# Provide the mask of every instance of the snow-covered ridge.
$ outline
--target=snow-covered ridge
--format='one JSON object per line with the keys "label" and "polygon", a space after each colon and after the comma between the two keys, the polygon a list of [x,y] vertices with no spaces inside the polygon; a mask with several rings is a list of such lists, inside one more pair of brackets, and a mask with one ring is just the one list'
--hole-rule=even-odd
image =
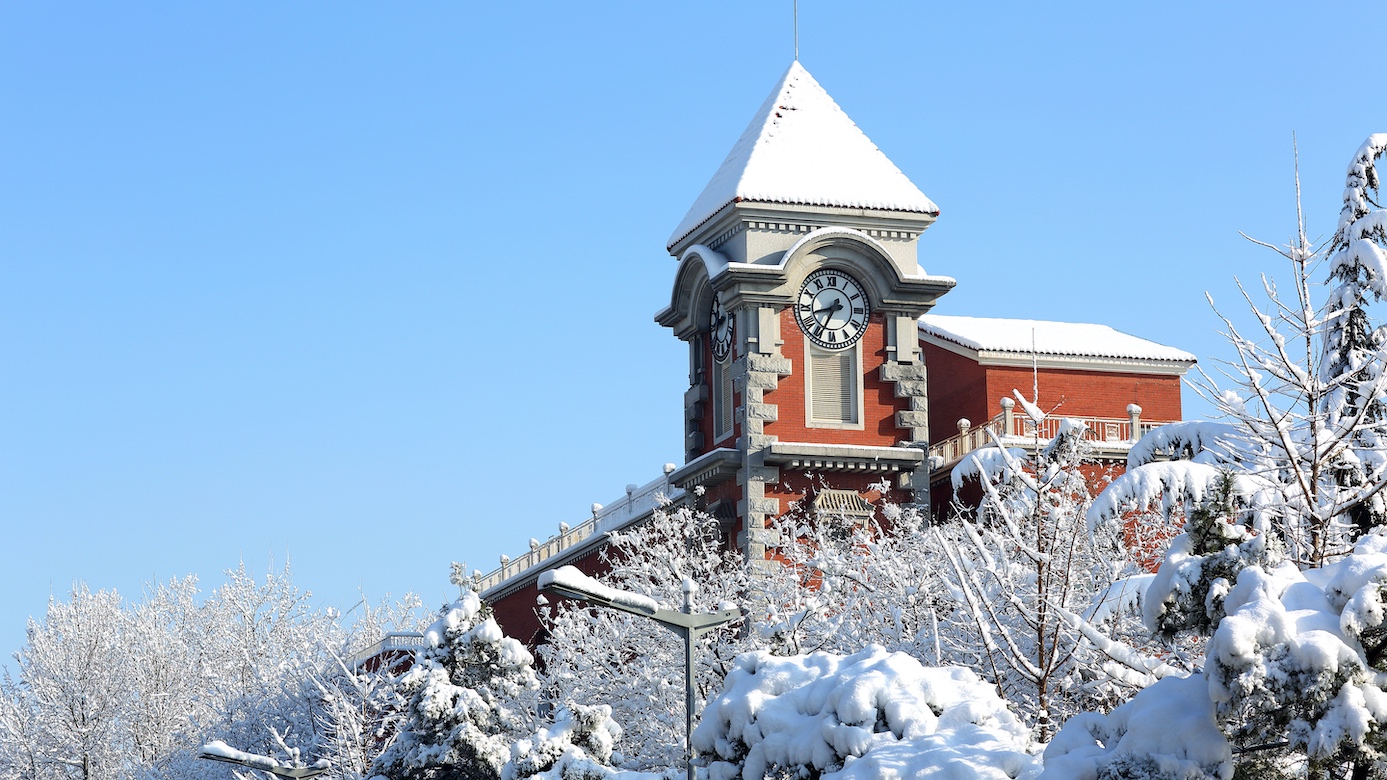
{"label": "snow-covered ridge", "polygon": [[1033,351],[1041,355],[1058,355],[1180,362],[1196,362],[1195,356],[1185,351],[1125,333],[1106,325],[1018,319],[990,318],[928,314],[919,319],[921,335],[954,343],[972,350],[1029,354]]}
{"label": "snow-covered ridge", "polygon": [[668,240],[670,248],[734,200],[889,210],[936,214],[939,209],[878,149],[797,60],[791,65]]}
{"label": "snow-covered ridge", "polygon": [[471,585],[476,592],[483,594],[578,546],[584,546],[593,537],[622,529],[633,522],[649,515],[663,500],[678,501],[685,492],[669,482],[669,475],[674,469],[667,467],[664,475],[641,486],[629,485],[625,495],[605,505],[593,504],[592,517],[572,528],[566,523],[560,523],[559,533],[543,541],[532,539],[530,549],[517,557],[503,556],[500,566],[487,574],[474,573]]}

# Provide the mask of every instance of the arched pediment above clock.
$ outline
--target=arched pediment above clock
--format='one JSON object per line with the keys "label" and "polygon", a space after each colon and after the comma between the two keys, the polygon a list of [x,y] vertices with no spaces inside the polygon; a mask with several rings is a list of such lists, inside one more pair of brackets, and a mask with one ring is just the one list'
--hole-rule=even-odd
{"label": "arched pediment above clock", "polygon": [[714,292],[713,281],[724,274],[730,265],[723,255],[703,245],[695,245],[686,249],[681,257],[675,278],[669,306],[654,317],[658,323],[673,330],[676,336],[686,340],[699,331],[707,329],[712,296]]}
{"label": "arched pediment above clock", "polygon": [[852,228],[824,227],[803,236],[773,264],[729,262],[725,256],[703,245],[690,246],[681,256],[668,307],[654,317],[659,324],[672,329],[677,337],[686,340],[707,327],[708,312],[714,290],[724,293],[723,303],[736,310],[745,304],[788,307],[805,277],[820,268],[838,268],[862,279],[875,309],[917,316],[928,311],[937,299],[956,284],[951,277],[902,274],[888,250],[872,237]]}
{"label": "arched pediment above clock", "polygon": [[779,265],[783,269],[785,291],[795,291],[812,272],[826,268],[836,268],[851,273],[863,283],[875,307],[925,311],[932,307],[935,300],[955,285],[955,280],[949,277],[925,275],[922,269],[917,275],[903,275],[887,249],[869,235],[855,229],[830,227],[813,231],[796,242],[785,254]]}

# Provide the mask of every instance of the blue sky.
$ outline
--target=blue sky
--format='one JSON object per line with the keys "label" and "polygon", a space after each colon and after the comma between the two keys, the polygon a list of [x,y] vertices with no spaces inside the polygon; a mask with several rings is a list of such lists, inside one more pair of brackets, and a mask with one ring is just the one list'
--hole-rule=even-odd
{"label": "blue sky", "polygon": [[[24,620],[77,580],[135,595],[144,581],[196,573],[209,585],[242,560],[258,571],[289,556],[299,584],[334,606],[414,589],[432,604],[446,599],[449,560],[482,568],[569,523],[680,457],[685,350],[651,318],[667,302],[674,266],[663,243],[791,59],[790,2],[353,4],[7,4],[0,7],[0,219],[0,651],[22,644]],[[924,268],[960,280],[936,312],[1101,322],[1195,352],[1206,364],[1226,354],[1203,292],[1234,307],[1232,277],[1284,272],[1276,257],[1237,233],[1283,242],[1294,230],[1291,135],[1297,132],[1310,234],[1332,233],[1345,164],[1368,132],[1387,130],[1372,24],[1355,4],[952,4],[802,0],[801,61],[877,144],[943,211],[919,245]]]}

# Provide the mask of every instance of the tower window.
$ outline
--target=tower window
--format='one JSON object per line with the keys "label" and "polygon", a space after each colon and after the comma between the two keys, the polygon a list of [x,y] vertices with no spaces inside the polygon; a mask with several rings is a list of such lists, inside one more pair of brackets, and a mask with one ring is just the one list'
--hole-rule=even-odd
{"label": "tower window", "polygon": [[810,344],[806,346],[808,368],[806,380],[808,425],[819,427],[861,427],[861,410],[862,380],[860,364],[860,350],[858,345],[843,350],[829,351]]}
{"label": "tower window", "polygon": [[713,364],[711,392],[713,397],[714,441],[722,439],[731,434],[734,408],[732,368],[731,360],[724,362],[714,360]]}

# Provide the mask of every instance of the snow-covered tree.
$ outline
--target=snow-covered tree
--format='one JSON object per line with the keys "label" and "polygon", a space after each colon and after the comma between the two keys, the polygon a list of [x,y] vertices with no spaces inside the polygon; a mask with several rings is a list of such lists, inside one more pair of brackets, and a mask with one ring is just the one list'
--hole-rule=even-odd
{"label": "snow-covered tree", "polygon": [[67,599],[53,599],[43,620],[31,621],[28,644],[18,653],[18,666],[0,681],[0,778],[168,778],[172,780],[226,777],[226,769],[195,758],[198,747],[214,740],[236,741],[236,748],[287,759],[293,754],[336,760],[336,734],[350,725],[314,681],[324,682],[345,695],[353,692],[342,684],[340,658],[368,642],[358,632],[378,631],[380,620],[405,622],[400,628],[411,629],[409,596],[400,610],[368,607],[356,626],[346,626],[336,611],[312,605],[310,595],[294,586],[287,567],[258,581],[242,567],[227,573],[225,582],[203,598],[193,577],[149,585],[139,601],[125,602],[112,592],[94,593],[79,583]]}
{"label": "snow-covered tree", "polygon": [[395,678],[389,669],[369,670],[355,670],[341,663],[335,671],[315,677],[314,682],[320,696],[317,725],[319,737],[315,754],[330,766],[329,777],[351,780],[366,777],[373,761],[393,742],[398,733],[407,705],[397,688]]}
{"label": "snow-covered tree", "polygon": [[108,591],[93,592],[79,583],[66,601],[51,598],[43,621],[30,620],[26,646],[16,654],[19,676],[17,683],[6,676],[7,710],[0,724],[8,773],[15,777],[76,778],[83,780],[130,776],[135,771],[131,725],[132,710],[127,700],[132,678],[123,653],[127,619],[118,594]]}
{"label": "snow-covered tree", "polygon": [[[1041,742],[1049,738],[1053,724],[1085,708],[1112,703],[1169,671],[1167,666],[1139,654],[1111,634],[1132,624],[1142,587],[1124,578],[1138,575],[1113,528],[1091,533],[1086,522],[1091,497],[1091,474],[1084,472],[1084,425],[1064,418],[1049,443],[1035,437],[1029,449],[994,446],[976,451],[954,468],[955,491],[970,479],[979,481],[983,496],[976,510],[955,503],[955,521],[934,529],[937,547],[947,555],[947,568],[938,572],[960,607],[951,617],[953,643],[978,670],[996,681],[1001,691],[1033,725]],[[1047,414],[1017,394],[1039,431]]]}
{"label": "snow-covered tree", "polygon": [[[1261,280],[1267,303],[1260,306],[1246,290],[1243,295],[1256,322],[1257,337],[1245,335],[1228,316],[1222,318],[1236,357],[1223,368],[1228,389],[1206,374],[1197,387],[1215,405],[1225,422],[1218,426],[1191,422],[1157,433],[1129,456],[1129,474],[1111,495],[1106,508],[1110,517],[1164,494],[1167,504],[1183,496],[1196,501],[1214,485],[1222,469],[1238,474],[1240,502],[1264,517],[1286,543],[1291,559],[1302,567],[1318,567],[1351,549],[1353,540],[1386,517],[1387,456],[1383,447],[1383,429],[1387,422],[1387,375],[1384,371],[1383,329],[1374,327],[1366,306],[1387,291],[1383,260],[1387,258],[1387,211],[1373,207],[1379,180],[1375,165],[1387,147],[1387,135],[1373,135],[1358,149],[1349,167],[1338,228],[1326,247],[1314,247],[1307,237],[1303,217],[1298,219],[1296,236],[1287,246],[1271,247],[1291,262],[1293,294],[1286,297],[1266,276]],[[1314,278],[1327,254],[1329,294],[1324,304],[1315,301]],[[1171,454],[1187,457],[1174,463],[1164,462]]]}
{"label": "snow-covered tree", "polygon": [[502,780],[599,780],[610,776],[615,743],[621,738],[622,729],[612,718],[610,706],[567,703],[558,707],[552,723],[539,729],[533,736],[518,741],[512,746],[510,758],[502,770]]}
{"label": "snow-covered tree", "polygon": [[399,693],[409,702],[398,738],[372,763],[371,774],[391,780],[496,780],[509,757],[512,743],[532,732],[539,684],[532,668],[533,656],[515,639],[506,637],[476,593],[469,590],[448,608],[426,633],[428,646],[399,681]]}
{"label": "snow-covered tree", "polygon": [[[1364,780],[1383,770],[1387,697],[1380,685],[1387,672],[1383,593],[1387,593],[1387,543],[1382,530],[1387,454],[1382,440],[1387,379],[1383,329],[1372,326],[1366,304],[1383,296],[1387,212],[1374,206],[1378,177],[1374,164],[1387,148],[1387,135],[1374,135],[1356,152],[1349,168],[1338,229],[1323,251],[1311,247],[1301,218],[1294,241],[1277,250],[1293,263],[1294,298],[1287,300],[1264,278],[1269,307],[1259,308],[1246,296],[1264,338],[1245,338],[1227,317],[1224,321],[1237,356],[1226,371],[1239,390],[1221,392],[1207,376],[1202,387],[1228,419],[1225,424],[1185,423],[1154,430],[1129,454],[1129,469],[1096,501],[1089,520],[1097,527],[1159,502],[1167,513],[1176,508],[1188,519],[1183,533],[1175,539],[1147,595],[1146,623],[1157,634],[1209,636],[1203,672],[1180,686],[1187,698],[1208,700],[1218,738],[1231,743],[1238,757],[1204,769],[1225,778],[1235,769],[1264,776],[1351,777]],[[1086,715],[1055,740],[1083,752],[1089,737],[1111,754],[1117,721]],[[1314,304],[1311,278],[1327,253],[1331,291],[1325,305]],[[1143,751],[1133,748],[1123,766],[1141,765]],[[1103,770],[1114,777],[1143,776],[1113,766]],[[1150,689],[1131,703],[1157,698]]]}
{"label": "snow-covered tree", "polygon": [[348,654],[349,642],[337,610],[314,608],[311,593],[295,586],[287,565],[280,573],[270,572],[258,581],[243,565],[226,573],[226,581],[208,595],[196,626],[202,635],[197,645],[207,654],[200,664],[199,688],[212,704],[210,720],[200,724],[207,734],[240,750],[266,756],[282,756],[286,744],[308,756],[316,750],[320,701],[313,678]]}
{"label": "snow-covered tree", "polygon": [[[549,640],[539,649],[544,661],[544,687],[553,700],[611,706],[615,721],[624,725],[618,748],[634,769],[656,769],[678,765],[682,761],[685,721],[682,641],[653,621],[624,613],[566,601],[544,608]],[[681,605],[685,577],[698,584],[694,605],[695,612],[713,611],[730,602],[740,603],[751,585],[741,553],[725,542],[717,518],[687,506],[659,508],[648,522],[613,534],[603,555],[611,570],[598,578],[606,585],[647,596],[664,605]],[[754,646],[752,637],[735,625],[703,636],[696,651],[696,687],[701,698],[717,688],[736,655]]]}
{"label": "snow-covered tree", "polygon": [[1376,162],[1387,150],[1387,134],[1374,134],[1364,141],[1350,162],[1337,230],[1328,244],[1330,282],[1337,283],[1330,291],[1326,305],[1325,353],[1320,378],[1328,390],[1324,402],[1325,428],[1332,432],[1343,432],[1343,445],[1329,454],[1331,476],[1340,492],[1350,503],[1342,511],[1360,533],[1387,520],[1387,504],[1381,494],[1363,492],[1382,481],[1387,463],[1383,425],[1387,425],[1387,401],[1384,397],[1382,351],[1384,339],[1380,328],[1374,328],[1366,309],[1367,299],[1380,300],[1387,292],[1387,213],[1373,201],[1379,186]]}
{"label": "snow-covered tree", "polygon": [[[953,608],[950,597],[935,574],[948,562],[924,515],[912,507],[902,507],[882,499],[870,518],[814,511],[807,500],[791,508],[771,526],[779,542],[773,548],[778,565],[758,573],[755,590],[747,606],[762,619],[753,626],[758,646],[781,656],[821,651],[849,654],[871,644],[909,653],[933,664],[941,663],[940,624]],[[891,485],[885,482],[870,486],[870,490],[885,497]]]}

